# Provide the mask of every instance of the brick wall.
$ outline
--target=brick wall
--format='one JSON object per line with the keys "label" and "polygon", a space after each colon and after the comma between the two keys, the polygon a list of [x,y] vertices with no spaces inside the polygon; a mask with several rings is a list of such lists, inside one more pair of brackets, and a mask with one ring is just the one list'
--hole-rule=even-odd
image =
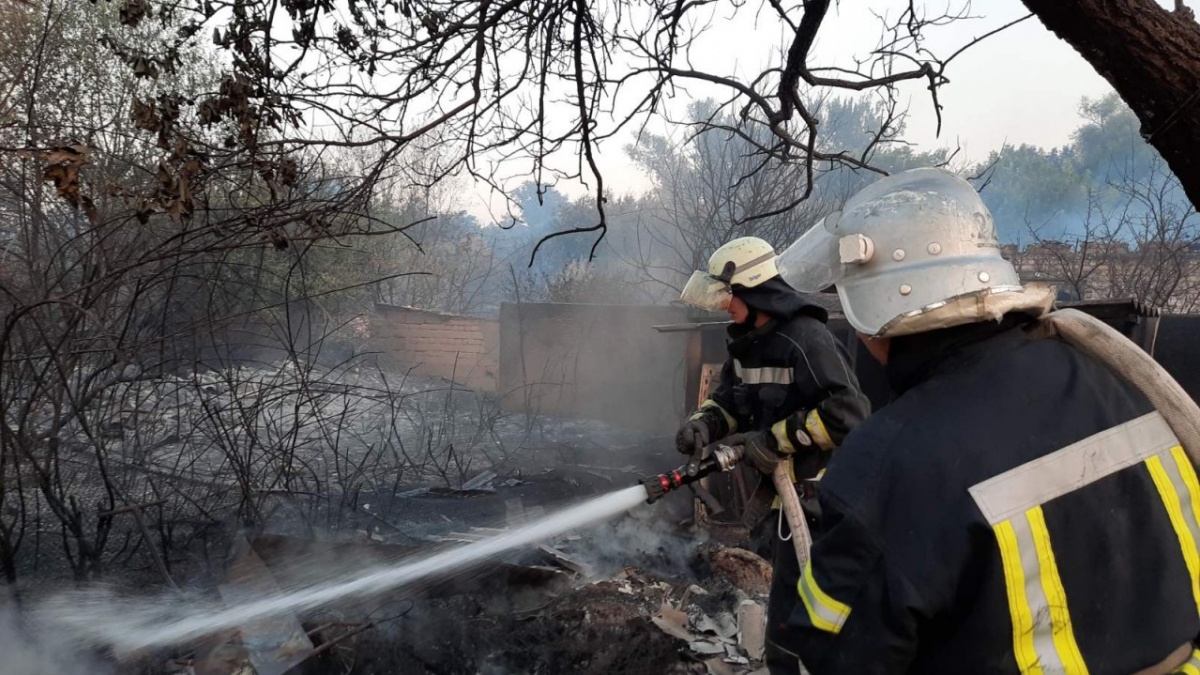
{"label": "brick wall", "polygon": [[416,376],[445,378],[481,391],[492,392],[497,390],[499,343],[499,321],[447,314],[417,309],[376,304],[375,312],[370,321],[370,339],[372,349],[380,353],[380,363],[388,369],[409,372]]}

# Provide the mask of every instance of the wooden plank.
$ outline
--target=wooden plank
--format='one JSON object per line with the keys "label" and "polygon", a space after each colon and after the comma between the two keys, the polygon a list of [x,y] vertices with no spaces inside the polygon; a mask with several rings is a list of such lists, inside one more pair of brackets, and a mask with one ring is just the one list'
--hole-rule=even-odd
{"label": "wooden plank", "polygon": [[676,324],[656,325],[652,328],[659,332],[685,332],[715,326],[725,326],[731,324],[731,321],[715,321],[711,322],[696,322]]}
{"label": "wooden plank", "polygon": [[[289,613],[244,624],[239,627],[241,642],[257,675],[283,675],[311,656],[314,645],[295,615]],[[225,583],[217,587],[224,603],[228,606],[280,594],[281,590],[270,571],[244,539],[239,539],[235,549],[237,553]]]}
{"label": "wooden plank", "polygon": [[590,577],[593,572],[591,567],[583,563],[577,561],[571,558],[567,554],[552,546],[543,544],[538,547],[540,550],[554,558],[557,563],[563,567],[583,577]]}
{"label": "wooden plank", "polygon": [[518,527],[526,522],[527,516],[522,501],[519,497],[509,499],[505,500],[506,517],[506,521],[509,527]]}
{"label": "wooden plank", "polygon": [[706,363],[701,366],[701,374],[697,399],[695,408],[699,408],[700,404],[709,397],[710,392],[715,388],[719,381],[721,371],[723,364],[717,363]]}

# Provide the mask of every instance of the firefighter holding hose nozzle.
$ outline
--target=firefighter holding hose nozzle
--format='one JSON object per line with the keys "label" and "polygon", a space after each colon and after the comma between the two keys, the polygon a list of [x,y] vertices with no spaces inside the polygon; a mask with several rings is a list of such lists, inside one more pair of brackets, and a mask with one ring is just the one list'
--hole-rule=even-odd
{"label": "firefighter holding hose nozzle", "polygon": [[[867,186],[779,255],[778,268],[789,285],[805,293],[836,287],[847,319],[886,373],[895,398],[848,434],[823,474],[811,552],[795,589],[800,601],[782,626],[771,626],[776,647],[796,655],[813,675],[849,673],[1166,675],[1200,673],[1200,653],[1192,646],[1200,631],[1200,487],[1188,452],[1196,451],[1176,408],[1150,405],[1151,388],[1110,367],[1079,341],[1038,330],[1055,322],[1052,289],[1022,284],[1013,266],[1002,258],[992,218],[971,184],[947,172],[928,168],[900,172]],[[792,666],[770,663],[771,673],[797,672]]]}
{"label": "firefighter holding hose nozzle", "polygon": [[[816,477],[846,434],[869,414],[870,402],[861,391],[844,346],[826,328],[828,312],[786,284],[777,273],[775,249],[763,239],[743,236],[720,247],[710,257],[707,270],[695,272],[680,295],[683,302],[706,310],[727,312],[734,323],[728,327],[728,355],[713,393],[683,424],[676,437],[677,450],[690,458],[684,472],[694,477],[706,460],[713,469],[713,458],[729,463],[729,457],[714,454],[720,445],[770,478],[780,463],[786,461],[792,482]],[[788,524],[780,514],[779,536],[773,539],[774,572],[768,609],[769,625],[782,627],[799,602],[795,590],[800,578],[800,562],[792,544],[785,542]],[[775,493],[771,479],[761,481],[744,520],[759,521],[769,513]],[[666,484],[646,486],[651,495],[674,488],[686,478],[673,473],[654,478]],[[795,658],[778,651],[771,659],[790,662],[791,673],[798,670]],[[768,640],[768,651],[773,651],[775,641]]]}

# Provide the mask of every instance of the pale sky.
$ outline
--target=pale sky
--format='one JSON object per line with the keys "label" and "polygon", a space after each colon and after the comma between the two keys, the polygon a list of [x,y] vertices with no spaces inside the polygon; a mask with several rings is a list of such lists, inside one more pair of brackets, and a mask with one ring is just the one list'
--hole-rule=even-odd
{"label": "pale sky", "polygon": [[[1112,89],[1069,45],[1055,37],[1034,17],[968,49],[955,60],[946,72],[950,82],[942,87],[943,126],[940,138],[935,137],[935,118],[924,80],[901,84],[901,103],[911,111],[906,138],[922,149],[961,145],[960,157],[978,161],[1003,144],[1031,144],[1044,147],[1062,146],[1080,122],[1077,112],[1082,97],[1100,97]],[[759,72],[764,62],[779,62],[770,52],[781,42],[777,24],[764,11],[762,28],[755,28],[753,13],[743,10],[731,21],[727,2],[716,12],[705,38],[707,47],[696,52],[696,67],[723,74]],[[827,17],[815,48],[811,65],[850,65],[854,57],[864,58],[876,44],[880,34],[880,23],[871,12],[893,16],[908,4],[905,0],[842,1]],[[1019,0],[988,0],[975,3],[970,14],[983,17],[930,29],[925,46],[943,59],[966,42],[1027,13]],[[599,160],[608,186],[618,194],[643,192],[648,185],[645,177],[628,161],[622,147],[632,140],[632,135],[601,145]],[[486,221],[487,206],[482,192],[461,205]],[[723,92],[695,87],[672,102],[678,110],[688,98]],[[581,186],[562,184],[559,189],[573,197],[583,193]],[[947,0],[926,2],[926,8],[947,8]],[[960,0],[948,3],[955,11],[963,6]]]}

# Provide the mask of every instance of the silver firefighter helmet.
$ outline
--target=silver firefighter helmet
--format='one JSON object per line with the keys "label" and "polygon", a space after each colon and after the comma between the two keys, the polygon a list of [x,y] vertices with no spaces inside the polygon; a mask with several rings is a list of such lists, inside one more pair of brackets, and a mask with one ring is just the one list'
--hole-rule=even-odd
{"label": "silver firefighter helmet", "polygon": [[821,220],[777,257],[777,265],[784,280],[800,292],[817,292],[835,285],[848,322],[860,332],[875,338],[927,331],[948,326],[1000,318],[1004,313],[1020,309],[1039,314],[1047,310],[1054,297],[1050,288],[1023,286],[1013,265],[1002,257],[992,216],[973,187],[967,181],[939,168],[918,168],[884,177],[853,195],[840,210]]}
{"label": "silver firefighter helmet", "polygon": [[775,250],[767,241],[756,237],[741,237],[728,242],[716,250],[709,258],[707,270],[697,271],[690,277],[681,294],[680,301],[707,311],[721,311],[727,308],[734,287],[753,288],[778,275]]}

